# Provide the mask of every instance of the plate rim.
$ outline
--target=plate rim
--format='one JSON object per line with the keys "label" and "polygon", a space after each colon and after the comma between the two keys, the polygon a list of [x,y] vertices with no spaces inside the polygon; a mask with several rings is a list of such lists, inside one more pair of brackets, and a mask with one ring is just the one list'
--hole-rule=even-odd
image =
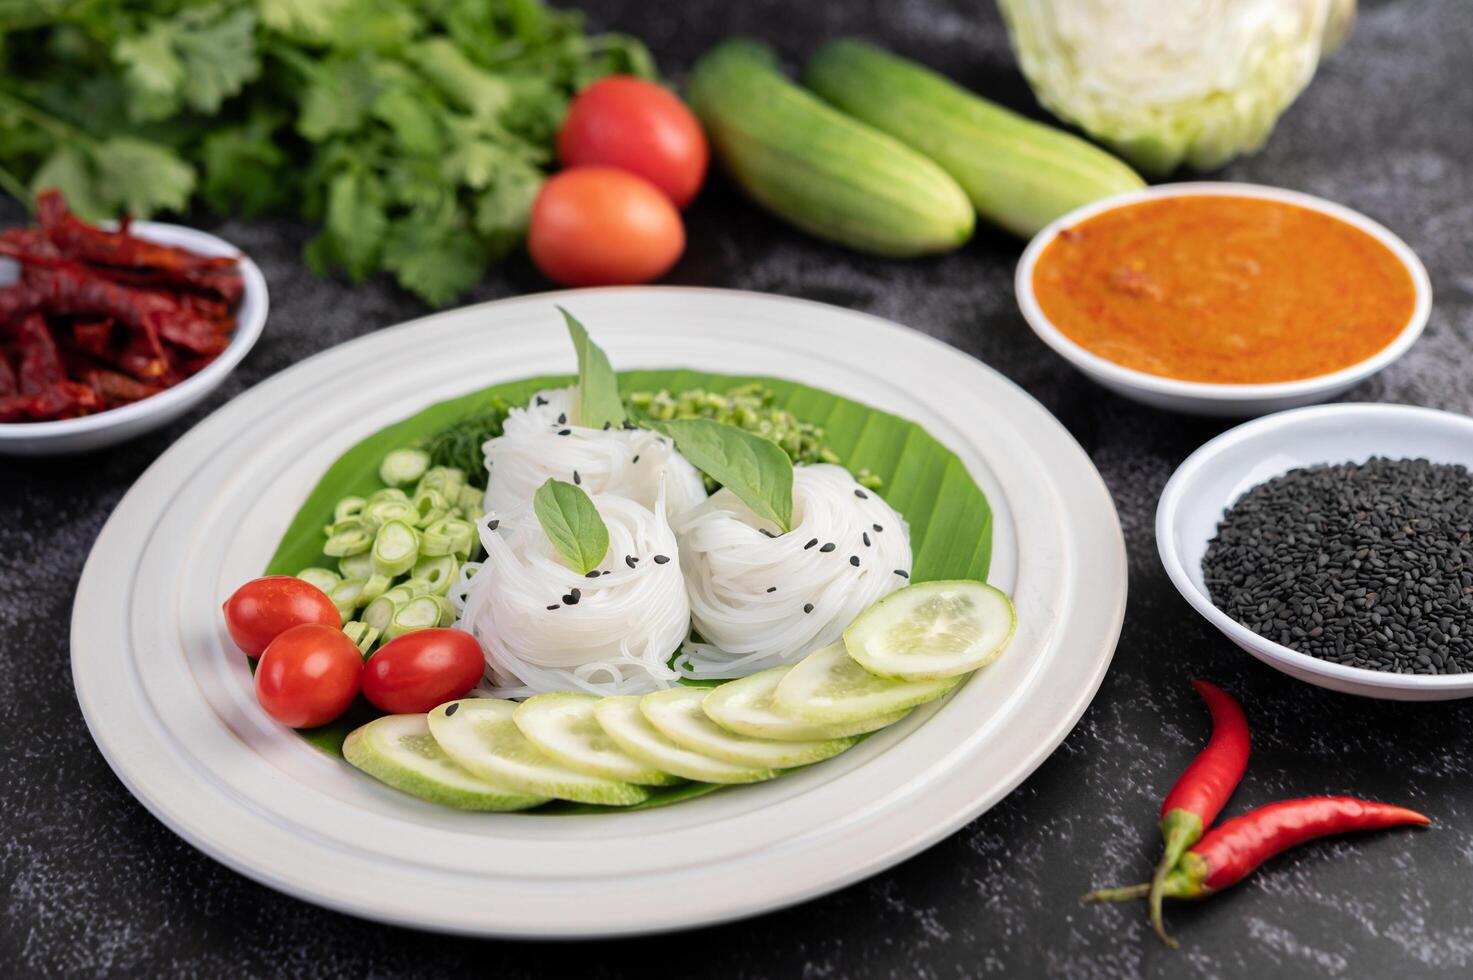
{"label": "plate rim", "polygon": [[[84,600],[96,590],[104,546],[141,485],[159,467],[196,449],[189,434],[156,460],[117,506],[89,556],[77,590],[72,619],[72,663],[75,687],[89,730],[109,764],[130,792],[167,826],[193,846],[244,875],[298,898],[361,917],[440,932],[493,936],[613,936],[670,931],[747,917],[801,902],[882,871],[943,838],[1001,800],[1042,764],[1072,731],[1101,684],[1111,662],[1123,622],[1127,590],[1127,556],[1117,512],[1102,478],[1073,436],[1027,393],[1000,373],[939,340],[874,315],[814,301],[747,291],[689,287],[623,287],[601,290],[580,290],[519,296],[435,314],[386,328],[318,353],[252,388],[256,402],[290,385],[302,369],[351,346],[447,317],[494,310],[498,306],[565,301],[591,305],[612,294],[627,300],[647,295],[680,296],[696,303],[769,303],[821,310],[829,317],[864,319],[877,329],[905,336],[906,342],[927,345],[965,371],[980,373],[1035,411],[1033,422],[1054,435],[1049,452],[1088,475],[1090,509],[1102,506],[1103,525],[1079,532],[1093,534],[1115,559],[1104,577],[1118,582],[1118,590],[1100,602],[1105,629],[1090,644],[1099,647],[1090,676],[1078,678],[1066,705],[1057,711],[1045,737],[1020,754],[1005,778],[997,781],[966,805],[940,818],[928,815],[928,825],[883,851],[799,887],[788,886],[781,896],[745,906],[641,925],[601,928],[502,929],[485,923],[457,924],[420,917],[403,910],[388,912],[368,904],[337,900],[299,882],[284,881],[222,851],[221,845],[189,830],[172,811],[129,778],[128,765],[102,737],[92,714],[102,708],[89,701],[79,667],[79,634],[85,632]],[[200,425],[231,409],[228,404]],[[177,481],[188,483],[188,472]]]}

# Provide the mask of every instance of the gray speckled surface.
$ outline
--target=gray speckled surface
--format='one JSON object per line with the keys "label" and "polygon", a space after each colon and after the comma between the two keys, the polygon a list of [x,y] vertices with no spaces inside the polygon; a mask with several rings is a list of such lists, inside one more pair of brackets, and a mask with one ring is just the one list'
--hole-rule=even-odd
{"label": "gray speckled surface", "polygon": [[[203,412],[161,433],[95,457],[0,464],[0,864],[0,961],[7,975],[374,977],[492,973],[509,978],[545,975],[779,978],[1025,976],[1095,977],[1466,976],[1473,972],[1473,705],[1372,703],[1296,684],[1239,653],[1190,612],[1160,571],[1151,527],[1156,495],[1176,464],[1222,426],[1170,417],[1117,400],[1082,381],[1032,337],[1013,307],[1010,280],[1018,244],[987,232],[954,256],[909,264],[866,259],[815,243],[747,207],[717,182],[690,214],[691,247],[670,281],[765,290],[825,300],[890,317],[937,336],[1003,370],[1057,414],[1094,458],[1116,498],[1130,548],[1131,601],[1116,661],[1090,711],[1057,753],[1011,797],[962,831],[890,872],[798,908],[719,928],[655,939],[589,944],[507,944],[445,939],[361,922],[295,902],[224,869],[173,837],[124,791],[89,740],[71,690],[66,633],[74,586],[87,551],[114,504],[139,473]],[[1402,234],[1430,266],[1438,301],[1427,335],[1405,359],[1350,396],[1473,411],[1473,87],[1467,83],[1473,7],[1464,0],[1371,0],[1350,45],[1327,64],[1260,156],[1231,166],[1225,176],[1321,193],[1367,212]],[[1184,948],[1168,952],[1149,935],[1137,908],[1081,908],[1074,899],[1091,885],[1142,879],[1151,867],[1156,803],[1206,735],[1206,720],[1186,682],[1205,675],[1241,694],[1255,725],[1255,758],[1230,812],[1287,795],[1345,791],[1406,802],[1430,813],[1437,827],[1305,847],[1207,905],[1172,912]],[[1037,111],[1014,67],[992,5],[973,0],[810,4],[695,2],[670,7],[625,0],[589,5],[595,23],[640,33],[676,78],[714,40],[739,31],[770,37],[793,59],[828,36],[856,32],[887,43],[1017,107]],[[256,256],[271,283],[274,313],[262,342],[205,410],[315,351],[422,311],[383,281],[356,288],[311,278],[297,259],[308,229],[288,221],[210,224]],[[547,288],[523,259],[493,272],[470,301]]]}

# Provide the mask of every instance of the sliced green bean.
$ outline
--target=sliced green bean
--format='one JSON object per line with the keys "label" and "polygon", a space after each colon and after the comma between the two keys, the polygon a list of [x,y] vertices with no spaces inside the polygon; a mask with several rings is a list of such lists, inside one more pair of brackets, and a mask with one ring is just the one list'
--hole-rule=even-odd
{"label": "sliced green bean", "polygon": [[381,481],[390,486],[400,486],[413,484],[424,475],[430,464],[430,455],[422,449],[403,448],[392,451],[386,455],[380,466],[379,473]]}
{"label": "sliced green bean", "polygon": [[338,585],[342,577],[329,569],[315,566],[302,569],[294,576],[308,582],[325,594],[329,594]]}
{"label": "sliced green bean", "polygon": [[338,609],[344,622],[350,621],[358,605],[358,601],[364,587],[367,583],[365,579],[344,579],[328,594],[329,598]]}
{"label": "sliced green bean", "polygon": [[432,592],[431,583],[426,579],[417,575],[414,575],[401,583],[399,587],[407,590],[410,596],[413,597],[428,594]]}
{"label": "sliced green bean", "polygon": [[457,555],[467,558],[477,542],[477,534],[475,526],[469,522],[459,518],[446,518],[426,527],[422,533],[421,554],[429,556]]}
{"label": "sliced green bean", "polygon": [[381,633],[379,629],[371,627],[366,623],[361,621],[355,621],[344,624],[343,631],[366,658]]}
{"label": "sliced green bean", "polygon": [[470,486],[465,486],[460,491],[455,502],[465,516],[473,520],[480,517],[483,513],[484,491]]}
{"label": "sliced green bean", "polygon": [[416,492],[412,500],[418,513],[417,523],[421,526],[426,526],[446,514],[451,505],[445,494],[434,488],[422,488]]}
{"label": "sliced green bean", "polygon": [[364,498],[356,496],[350,496],[342,499],[338,502],[334,510],[334,522],[341,522],[358,516],[367,502]]}
{"label": "sliced green bean", "polygon": [[393,639],[404,634],[433,627],[449,625],[455,621],[454,607],[444,597],[436,595],[424,595],[415,598],[396,610],[388,628],[384,633],[385,639]]}
{"label": "sliced green bean", "polygon": [[417,562],[412,575],[429,583],[428,593],[444,596],[459,574],[459,563],[453,554],[444,556],[424,557]]}
{"label": "sliced green bean", "polygon": [[401,520],[392,520],[382,524],[373,541],[372,550],[375,573],[387,576],[396,576],[412,569],[418,557],[420,545],[419,535],[409,523]]}
{"label": "sliced green bean", "polygon": [[373,572],[372,556],[368,550],[357,554],[343,557],[339,560],[338,565],[342,578],[355,578],[366,579],[372,576]]}
{"label": "sliced green bean", "polygon": [[375,572],[368,579],[357,603],[361,606],[365,605],[389,589],[392,583],[392,576]]}
{"label": "sliced green bean", "polygon": [[411,500],[384,499],[370,502],[365,508],[361,516],[363,524],[375,532],[390,521],[401,521],[413,526],[419,522],[420,513]]}
{"label": "sliced green bean", "polygon": [[402,587],[395,587],[377,597],[365,607],[362,616],[362,621],[371,627],[382,631],[387,629],[396,611],[403,605],[415,597]]}
{"label": "sliced green bean", "polygon": [[324,553],[333,557],[343,557],[367,551],[373,545],[374,535],[358,518],[336,523],[331,527],[329,537],[323,548]]}
{"label": "sliced green bean", "polygon": [[370,504],[383,500],[395,500],[406,501],[410,499],[409,495],[403,490],[397,487],[385,487],[370,494],[366,501]]}

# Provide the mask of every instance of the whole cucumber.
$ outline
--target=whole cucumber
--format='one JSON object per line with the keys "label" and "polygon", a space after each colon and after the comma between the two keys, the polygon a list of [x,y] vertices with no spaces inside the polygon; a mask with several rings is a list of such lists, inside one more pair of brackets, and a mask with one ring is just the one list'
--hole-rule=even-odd
{"label": "whole cucumber", "polygon": [[897,141],[837,111],[783,76],[770,49],[755,41],[732,40],[713,48],[695,64],[687,86],[689,103],[705,127],[717,156],[733,179],[757,202],[807,232],[855,249],[884,256],[905,257],[949,251],[963,244],[972,234],[976,215],[962,188],[936,164]]}
{"label": "whole cucumber", "polygon": [[1146,183],[1128,165],[1099,147],[1071,134],[1035,121],[979,97],[927,68],[858,40],[840,40],[821,47],[808,63],[803,82],[834,106],[891,135],[934,160],[963,186],[980,216],[1020,236],[1030,237],[1055,219],[1077,207],[1106,196],[1143,187]]}

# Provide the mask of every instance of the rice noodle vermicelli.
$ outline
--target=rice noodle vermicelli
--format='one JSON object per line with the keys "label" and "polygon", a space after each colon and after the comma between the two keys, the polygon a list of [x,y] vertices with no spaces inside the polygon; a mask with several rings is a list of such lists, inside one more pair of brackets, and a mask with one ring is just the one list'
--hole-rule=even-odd
{"label": "rice noodle vermicelli", "polygon": [[633,499],[649,509],[654,507],[663,482],[669,516],[676,516],[707,498],[703,477],[662,435],[643,429],[596,429],[577,425],[576,387],[540,391],[526,408],[512,410],[503,427],[503,434],[487,441],[483,448],[489,473],[485,511],[506,512],[531,500],[537,488],[550,478],[576,483],[591,494],[615,494]]}
{"label": "rice noodle vermicelli", "polygon": [[679,678],[668,662],[688,635],[690,616],[675,536],[666,520],[663,494],[657,496],[654,511],[631,499],[611,494],[592,494],[593,501],[609,532],[609,549],[596,577],[586,577],[568,567],[544,532],[530,502],[482,517],[480,528],[486,559],[478,565],[468,565],[450,594],[460,614],[457,627],[477,637],[486,653],[488,675],[476,694],[515,699],[552,691],[575,690],[600,695],[639,694],[671,686]]}
{"label": "rice noodle vermicelli", "polygon": [[684,675],[697,678],[730,678],[791,662],[838,639],[854,619],[877,600],[906,584],[912,564],[907,522],[876,493],[862,488],[848,471],[838,465],[820,464],[794,467],[792,531],[774,536],[779,528],[759,518],[729,490],[718,491],[704,503],[674,518],[694,627],[704,642],[687,644],[676,664]]}

